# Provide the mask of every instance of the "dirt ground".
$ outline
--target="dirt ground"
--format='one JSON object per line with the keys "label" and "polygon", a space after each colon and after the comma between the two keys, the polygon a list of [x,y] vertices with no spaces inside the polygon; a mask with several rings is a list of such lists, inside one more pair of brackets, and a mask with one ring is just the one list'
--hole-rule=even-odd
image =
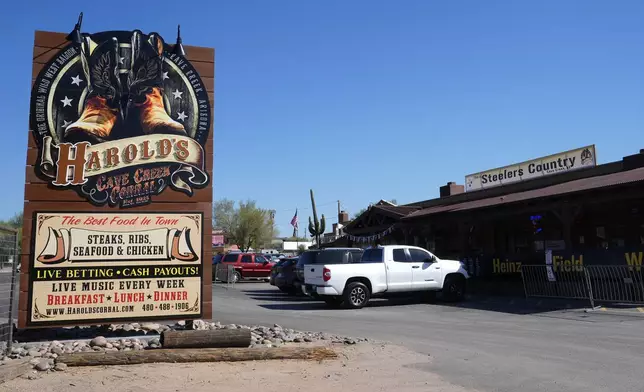
{"label": "dirt ground", "polygon": [[460,392],[471,391],[446,383],[438,375],[417,369],[430,362],[431,358],[410,351],[404,348],[386,344],[364,343],[353,346],[333,346],[339,354],[339,359],[317,362],[293,361],[260,361],[229,363],[155,364],[103,367],[82,367],[70,368],[65,372],[39,374],[37,379],[29,380],[24,376],[0,385],[0,392],[30,391],[45,392],[61,391],[72,392],[117,391],[194,392],[220,390],[228,392],[245,392],[252,390],[267,392],[315,392],[368,390],[372,391],[421,392]]}

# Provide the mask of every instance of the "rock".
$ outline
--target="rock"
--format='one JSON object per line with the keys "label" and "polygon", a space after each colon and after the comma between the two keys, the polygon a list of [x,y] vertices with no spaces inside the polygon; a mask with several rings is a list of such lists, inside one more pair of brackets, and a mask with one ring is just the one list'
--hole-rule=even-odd
{"label": "rock", "polygon": [[102,336],[97,336],[99,337],[96,337],[90,341],[90,346],[92,347],[96,347],[105,348],[108,343],[107,339],[106,338]]}
{"label": "rock", "polygon": [[61,355],[65,352],[61,348],[56,346],[57,347],[53,347],[51,350],[52,353],[57,355]]}
{"label": "rock", "polygon": [[273,344],[280,344],[284,342],[282,340],[278,338],[275,338],[270,340]]}
{"label": "rock", "polygon": [[91,350],[98,352],[104,351],[104,347],[94,346],[93,346]]}
{"label": "rock", "polygon": [[303,338],[297,337],[292,340],[297,343],[301,343],[305,340],[301,339]]}
{"label": "rock", "polygon": [[155,343],[151,344],[148,346],[151,348],[159,348],[159,345],[157,344],[153,344]]}
{"label": "rock", "polygon": [[344,344],[347,345],[355,345],[356,343],[356,341],[352,339],[348,338],[344,340]]}
{"label": "rock", "polygon": [[177,325],[180,326],[185,327],[186,323],[185,320],[181,320],[177,322]]}
{"label": "rock", "polygon": [[37,364],[35,365],[35,369],[39,371],[46,371],[50,369],[50,365],[48,361],[46,360],[42,360]]}
{"label": "rock", "polygon": [[197,330],[203,330],[208,329],[208,327],[204,321],[202,320],[193,320],[192,327],[192,329]]}
{"label": "rock", "polygon": [[32,349],[28,351],[28,355],[32,357],[40,357],[43,355],[40,352],[34,349]]}
{"label": "rock", "polygon": [[304,342],[312,342],[313,340],[313,339],[309,337],[305,337],[303,338]]}
{"label": "rock", "polygon": [[67,365],[63,363],[57,363],[54,368],[55,371],[65,371],[67,369]]}
{"label": "rock", "polygon": [[134,330],[134,327],[130,324],[125,324],[122,329],[127,332]]}
{"label": "rock", "polygon": [[142,350],[143,348],[144,347],[140,344],[136,343],[133,345],[133,349],[136,350]]}
{"label": "rock", "polygon": [[141,325],[138,323],[131,323],[133,324],[129,324],[133,327],[133,329],[137,330],[141,329]]}
{"label": "rock", "polygon": [[28,380],[35,380],[39,377],[38,376],[34,374],[31,374],[27,376]]}
{"label": "rock", "polygon": [[270,345],[272,343],[271,340],[266,339],[262,341],[262,344],[266,344],[265,345],[267,344]]}
{"label": "rock", "polygon": [[33,366],[34,366],[40,363],[40,359],[36,358],[33,359],[28,362]]}
{"label": "rock", "polygon": [[105,348],[113,348],[114,346],[112,343],[108,342],[105,346]]}
{"label": "rock", "polygon": [[156,346],[160,345],[160,339],[158,338],[154,338],[149,341],[150,346],[151,345],[158,345]]}
{"label": "rock", "polygon": [[155,330],[160,328],[160,325],[156,323],[146,323],[141,325],[141,329],[145,331],[150,331]]}

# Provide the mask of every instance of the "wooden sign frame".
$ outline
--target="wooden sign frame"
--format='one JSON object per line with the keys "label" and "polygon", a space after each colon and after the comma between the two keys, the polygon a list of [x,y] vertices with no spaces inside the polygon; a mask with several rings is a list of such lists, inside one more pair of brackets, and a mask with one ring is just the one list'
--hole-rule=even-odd
{"label": "wooden sign frame", "polygon": [[[162,193],[153,196],[149,204],[123,208],[116,206],[92,204],[73,189],[60,189],[52,185],[37,174],[37,167],[40,157],[40,151],[33,130],[29,130],[26,166],[24,221],[20,254],[21,266],[18,322],[18,328],[33,328],[39,326],[29,322],[30,306],[30,269],[36,255],[33,254],[35,225],[34,217],[36,213],[45,211],[50,212],[142,213],[151,212],[198,212],[203,216],[202,237],[202,258],[201,262],[202,282],[201,314],[192,318],[203,318],[208,319],[212,317],[212,248],[211,243],[212,229],[213,169],[213,138],[214,74],[215,48],[185,46],[186,58],[199,75],[208,95],[210,104],[210,124],[206,141],[203,146],[204,154],[204,168],[210,179],[205,187],[193,190],[191,194],[166,188]],[[45,65],[64,47],[69,44],[65,33],[36,31],[34,40],[32,74],[32,86]],[[88,324],[101,324],[104,320],[82,320],[78,322],[48,322],[46,327]],[[124,319],[120,322],[131,321]]]}

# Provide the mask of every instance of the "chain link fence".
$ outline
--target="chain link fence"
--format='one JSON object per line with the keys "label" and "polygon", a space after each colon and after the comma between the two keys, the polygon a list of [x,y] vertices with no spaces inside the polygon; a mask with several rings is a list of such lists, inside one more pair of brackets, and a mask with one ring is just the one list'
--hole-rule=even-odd
{"label": "chain link fence", "polygon": [[238,273],[237,273],[232,265],[219,263],[213,265],[212,272],[213,270],[212,280],[213,284],[221,285],[227,288],[232,288],[239,279]]}
{"label": "chain link fence", "polygon": [[10,352],[13,339],[14,326],[17,318],[18,301],[18,289],[19,283],[18,274],[20,263],[20,259],[18,255],[19,230],[0,228],[0,351],[5,351]]}
{"label": "chain link fence", "polygon": [[595,309],[595,301],[630,304],[644,304],[644,270],[642,266],[624,265],[578,265],[555,268],[550,265],[524,265],[520,268],[526,297],[544,297],[570,299],[584,299],[589,300],[591,307]]}

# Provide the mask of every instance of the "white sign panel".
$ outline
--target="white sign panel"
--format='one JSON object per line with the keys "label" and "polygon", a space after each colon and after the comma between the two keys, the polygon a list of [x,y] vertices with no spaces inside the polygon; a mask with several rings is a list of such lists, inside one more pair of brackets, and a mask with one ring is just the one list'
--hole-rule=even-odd
{"label": "white sign panel", "polygon": [[595,145],[584,147],[512,165],[473,174],[466,176],[465,181],[465,191],[473,191],[528,180],[559,173],[572,171],[588,167],[592,167],[596,165],[596,160]]}

